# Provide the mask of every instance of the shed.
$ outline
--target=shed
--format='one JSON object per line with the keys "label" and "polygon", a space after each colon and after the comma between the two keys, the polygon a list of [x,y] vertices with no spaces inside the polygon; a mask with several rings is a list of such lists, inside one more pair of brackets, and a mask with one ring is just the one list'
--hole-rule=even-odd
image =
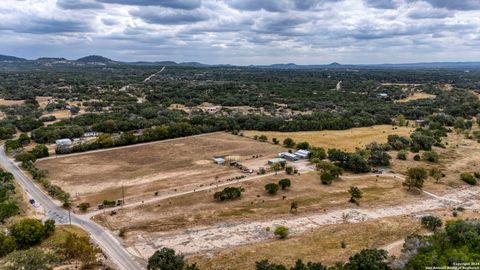
{"label": "shed", "polygon": [[271,159],[268,161],[268,165],[271,165],[277,163],[286,163],[287,160],[283,158],[272,158],[274,159]]}
{"label": "shed", "polygon": [[297,161],[299,158],[294,154],[287,152],[282,152],[278,154],[279,157],[292,161]]}
{"label": "shed", "polygon": [[223,158],[218,157],[214,157],[213,160],[216,164],[221,165],[225,165],[225,159]]}
{"label": "shed", "polygon": [[310,151],[301,149],[297,151],[293,154],[299,158],[306,159],[309,157],[310,153]]}

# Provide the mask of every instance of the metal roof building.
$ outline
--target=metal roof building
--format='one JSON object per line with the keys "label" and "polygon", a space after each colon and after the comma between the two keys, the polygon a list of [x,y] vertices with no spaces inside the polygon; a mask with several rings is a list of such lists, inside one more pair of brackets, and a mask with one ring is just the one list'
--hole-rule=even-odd
{"label": "metal roof building", "polygon": [[292,161],[297,161],[299,158],[294,154],[287,152],[282,152],[278,154],[279,157]]}
{"label": "metal roof building", "polygon": [[270,159],[268,162],[269,166],[270,165],[277,163],[286,163],[287,160],[283,158],[272,158],[274,159]]}
{"label": "metal roof building", "polygon": [[310,153],[310,151],[301,149],[297,151],[293,154],[300,158],[305,159],[307,159]]}
{"label": "metal roof building", "polygon": [[221,165],[225,165],[225,160],[224,158],[216,157],[214,158],[213,159],[213,160],[216,164]]}
{"label": "metal roof building", "polygon": [[56,140],[56,145],[59,146],[64,146],[71,145],[72,143],[71,139],[65,138],[67,139],[60,139]]}

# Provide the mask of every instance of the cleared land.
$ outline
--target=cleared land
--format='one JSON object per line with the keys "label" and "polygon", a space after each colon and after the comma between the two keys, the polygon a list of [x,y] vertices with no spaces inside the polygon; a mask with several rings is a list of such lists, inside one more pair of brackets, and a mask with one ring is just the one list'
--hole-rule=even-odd
{"label": "cleared land", "polygon": [[[239,184],[232,183],[231,186],[242,186],[245,190],[241,199],[222,203],[215,202],[212,197],[214,191],[221,190],[202,191],[128,209],[118,210],[116,215],[105,214],[94,217],[95,221],[115,231],[123,228],[127,229],[126,243],[132,253],[146,258],[157,249],[164,246],[171,247],[185,254],[202,254],[202,256],[191,258],[207,269],[222,269],[221,265],[227,265],[227,269],[253,269],[254,260],[266,258],[281,262],[292,262],[297,258],[332,262],[346,258],[363,247],[383,246],[397,241],[418,228],[418,221],[410,218],[410,214],[449,208],[460,205],[476,209],[480,207],[474,193],[479,190],[468,187],[459,180],[459,172],[470,170],[479,164],[480,156],[473,154],[480,151],[480,144],[474,141],[465,139],[462,135],[451,133],[447,139],[448,145],[446,149],[436,148],[442,157],[439,164],[413,161],[413,152],[406,161],[395,160],[396,152],[390,152],[393,164],[390,173],[382,175],[366,174],[358,175],[346,174],[329,186],[322,185],[316,172],[304,173],[292,176],[280,175],[272,175]],[[437,185],[431,177],[426,181],[424,189],[430,193],[419,194],[409,193],[401,184],[404,178],[401,174],[409,168],[417,166],[429,168],[439,166],[446,175]],[[287,191],[280,191],[274,196],[268,195],[264,189],[265,184],[275,182],[284,177],[290,177],[293,186]],[[330,241],[330,245],[338,245],[333,250],[340,250],[339,244],[342,239],[351,245],[336,256],[321,245],[305,245],[300,249],[301,242],[310,241],[310,236],[319,241]],[[281,224],[287,225],[291,230],[294,240],[276,241],[267,227],[273,228]],[[347,190],[351,186],[358,186],[364,193],[360,207],[349,203]],[[331,235],[323,240],[317,238],[329,230],[340,231],[345,239]],[[298,202],[299,208],[297,213],[290,213],[290,205],[292,201]],[[352,243],[355,237],[366,237],[370,239],[364,244]],[[238,255],[239,260],[233,259],[227,264],[228,254]],[[358,236],[362,230],[356,231],[359,226],[369,233],[364,236]],[[251,252],[256,253],[248,260],[244,259]],[[285,253],[285,257],[278,258],[279,251]],[[288,250],[298,250],[298,252],[287,254]],[[385,228],[379,228],[376,224],[384,224]],[[341,224],[347,221],[356,225]]]}
{"label": "cleared land", "polygon": [[24,100],[12,100],[0,99],[0,106],[7,106],[20,105],[24,103]]}
{"label": "cleared land", "polygon": [[388,135],[396,134],[403,136],[407,136],[415,129],[408,127],[395,127],[388,125],[376,125],[378,126],[355,128],[346,130],[334,131],[329,130],[323,131],[293,132],[280,132],[258,131],[243,131],[244,135],[248,137],[252,137],[256,135],[266,135],[268,139],[277,138],[282,142],[285,138],[290,137],[296,142],[308,142],[312,145],[318,147],[344,149],[342,150],[352,151],[359,147],[362,147],[372,142],[385,143],[387,140]]}
{"label": "cleared land", "polygon": [[[121,195],[120,183],[127,185],[127,202],[155,198],[152,192],[160,190],[159,199],[164,195],[175,194],[203,186],[212,188],[196,192],[116,210],[114,215],[109,210],[92,218],[115,232],[126,228],[125,243],[131,253],[146,259],[156,250],[162,247],[170,247],[190,256],[189,260],[198,262],[202,269],[254,269],[254,261],[266,258],[273,261],[291,264],[297,259],[321,261],[331,264],[338,260],[344,260],[361,248],[391,246],[398,252],[398,240],[414,232],[421,232],[418,221],[411,214],[444,210],[448,213],[453,207],[462,206],[473,211],[480,208],[478,197],[478,188],[468,187],[459,180],[459,172],[471,171],[480,166],[480,144],[459,134],[450,133],[446,149],[434,148],[441,156],[439,164],[413,161],[413,152],[406,161],[395,160],[396,152],[391,151],[392,165],[388,173],[383,175],[367,174],[355,175],[346,173],[330,186],[321,185],[317,172],[302,173],[298,175],[266,175],[241,183],[225,180],[242,174],[238,169],[219,166],[209,161],[213,155],[229,156],[250,167],[264,166],[268,158],[286,149],[280,146],[222,133],[218,133],[104,151],[38,161],[39,166],[51,170],[49,178],[69,191],[85,190],[77,201],[100,201],[100,198],[119,199]],[[446,175],[439,184],[429,177],[423,188],[429,193],[418,194],[410,193],[402,186],[403,174],[408,167],[440,167]],[[213,200],[213,193],[224,188],[215,186],[219,183],[243,187],[245,191],[241,199],[220,203]],[[285,177],[291,178],[292,187],[273,196],[266,193],[264,187],[268,183],[276,182]],[[271,231],[278,225],[287,225],[292,233],[288,240],[277,241]],[[365,193],[358,206],[348,202],[349,196],[347,191],[350,186],[357,186]],[[393,134],[408,135],[411,129],[385,126],[379,136],[385,140],[390,130]],[[331,142],[331,146],[319,145],[325,147],[343,148],[349,142],[346,137]],[[378,127],[374,127],[370,137],[364,137],[365,144],[379,140]],[[296,213],[289,212],[292,201],[298,202],[299,207]],[[339,247],[342,240],[347,244],[346,250]],[[314,144],[310,139],[296,139]],[[298,167],[306,165],[302,163],[292,163]]]}
{"label": "cleared land", "polygon": [[[94,219],[113,230],[127,229],[127,243],[133,253],[146,258],[159,248],[167,246],[186,254],[204,253],[241,245],[256,243],[274,238],[272,232],[266,229],[281,225],[285,225],[290,228],[291,232],[298,235],[328,225],[349,222],[355,223],[373,219],[380,219],[448,207],[452,204],[470,206],[461,202],[471,202],[473,194],[468,191],[457,191],[445,199],[428,194],[416,195],[407,192],[402,186],[400,177],[367,175],[355,176],[348,175],[331,186],[321,185],[314,173],[292,177],[293,187],[288,191],[282,191],[275,196],[267,195],[263,189],[264,184],[275,181],[268,179],[244,183],[245,193],[240,200],[222,203],[213,201],[212,193],[202,192],[193,195],[183,196],[153,205],[146,205],[131,209],[119,210],[117,215],[101,215]],[[348,186],[357,185],[364,193],[360,208],[348,202]],[[424,189],[442,193],[449,187],[445,185],[435,184],[430,180]],[[299,203],[298,213],[290,214],[290,204],[293,200]]]}
{"label": "cleared land", "polygon": [[436,97],[436,95],[426,93],[422,92],[416,92],[406,98],[399,100],[398,100],[395,102],[403,103],[416,100],[425,99],[435,99]]}
{"label": "cleared land", "polygon": [[[357,252],[365,248],[379,247],[414,233],[423,233],[419,222],[413,217],[394,217],[385,219],[352,224],[350,223],[327,225],[298,236],[293,236],[283,240],[272,240],[258,244],[226,249],[214,255],[209,253],[205,256],[194,256],[187,258],[191,262],[196,262],[201,269],[222,270],[255,269],[255,262],[260,260],[267,259],[272,262],[293,265],[296,260],[300,258],[305,262],[310,261],[318,261],[331,265],[338,261],[344,261]],[[346,243],[346,248],[341,248],[341,242]]]}
{"label": "cleared land", "polygon": [[39,168],[48,170],[48,177],[53,183],[58,185],[71,194],[75,202],[88,202],[94,205],[106,199],[110,200],[121,199],[123,185],[127,202],[152,198],[157,190],[162,194],[168,192],[172,193],[189,190],[208,185],[214,185],[236,176],[246,175],[238,169],[214,164],[211,159],[215,156],[224,156],[241,162],[256,159],[262,160],[261,164],[265,164],[268,156],[273,157],[284,148],[225,133],[216,133],[199,136],[195,136],[160,142],[69,156],[41,160],[36,163]]}

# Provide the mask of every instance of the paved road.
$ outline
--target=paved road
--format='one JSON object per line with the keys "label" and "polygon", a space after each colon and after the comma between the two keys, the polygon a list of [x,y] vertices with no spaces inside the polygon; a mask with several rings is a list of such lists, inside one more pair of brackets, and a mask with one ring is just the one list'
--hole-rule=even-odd
{"label": "paved road", "polygon": [[[116,264],[118,269],[127,270],[135,270],[145,268],[135,261],[135,260],[111,233],[99,225],[88,219],[72,213],[70,216],[72,224],[80,227],[90,234],[90,235],[112,262]],[[42,192],[18,167],[15,163],[10,160],[5,153],[3,144],[0,147],[0,163],[5,169],[13,174],[16,180],[31,197],[43,207],[48,218],[53,219],[58,224],[69,224],[69,212],[58,205],[49,197]]]}

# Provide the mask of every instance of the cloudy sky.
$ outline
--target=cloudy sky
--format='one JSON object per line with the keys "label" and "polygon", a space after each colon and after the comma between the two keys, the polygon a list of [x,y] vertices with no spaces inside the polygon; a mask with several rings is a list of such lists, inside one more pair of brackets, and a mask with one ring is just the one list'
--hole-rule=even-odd
{"label": "cloudy sky", "polygon": [[469,61],[480,60],[480,0],[154,0],[1,0],[0,11],[0,53],[28,58],[47,56],[73,59],[92,54],[102,55],[117,60],[131,61],[138,60],[157,61],[161,60],[192,61],[214,64],[220,63],[241,64],[262,64],[294,62],[301,64],[321,64],[333,62],[348,63],[397,63],[431,61]]}

